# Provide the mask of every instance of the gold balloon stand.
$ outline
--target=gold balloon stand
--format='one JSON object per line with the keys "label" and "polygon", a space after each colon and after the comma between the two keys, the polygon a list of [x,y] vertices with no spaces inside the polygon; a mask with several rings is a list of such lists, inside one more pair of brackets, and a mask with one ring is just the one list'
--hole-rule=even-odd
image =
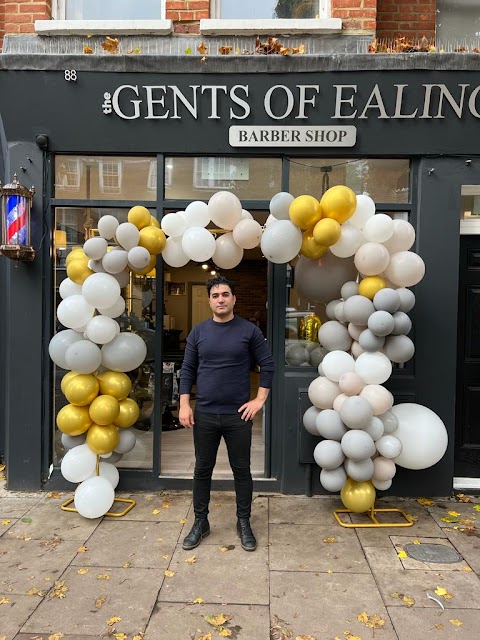
{"label": "gold balloon stand", "polygon": [[[412,518],[402,510],[398,508],[375,508],[374,504],[376,496],[376,491],[371,481],[358,482],[348,477],[341,490],[341,499],[346,508],[338,509],[334,510],[334,515],[339,525],[345,528],[376,528],[399,527],[411,527],[414,523]],[[380,522],[375,515],[381,513],[396,513],[401,515],[404,520],[399,522]],[[367,518],[367,521],[359,522],[346,522],[342,518],[340,514],[353,514],[351,513],[362,514]]]}
{"label": "gold balloon stand", "polygon": [[[136,501],[132,499],[124,498],[118,498],[114,497],[114,503],[120,503],[128,505],[123,511],[119,512],[115,512],[109,511],[104,514],[104,516],[115,517],[123,517],[136,506]],[[69,507],[74,501],[74,496],[62,504],[60,508],[64,511],[78,513],[78,510],[74,507]],[[101,456],[97,455],[96,470],[96,475],[99,476],[100,474],[100,457]]]}

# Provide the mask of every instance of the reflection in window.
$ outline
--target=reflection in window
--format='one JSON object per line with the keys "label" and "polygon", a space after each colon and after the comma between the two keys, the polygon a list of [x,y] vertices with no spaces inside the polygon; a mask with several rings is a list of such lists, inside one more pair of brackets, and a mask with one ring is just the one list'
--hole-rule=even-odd
{"label": "reflection in window", "polygon": [[249,160],[242,158],[206,157],[194,158],[194,187],[204,189],[213,189],[234,190],[236,181],[249,181]]}
{"label": "reflection in window", "polygon": [[320,15],[327,18],[326,13],[328,5],[327,0],[263,0],[261,3],[256,0],[243,0],[241,3],[236,0],[217,0],[217,17],[225,19],[269,19],[273,18],[288,19],[313,19]]}
{"label": "reflection in window", "polygon": [[56,181],[59,186],[66,191],[79,191],[80,187],[80,162],[78,158],[74,158],[64,157],[58,164],[58,169],[56,177]]}
{"label": "reflection in window", "polygon": [[68,20],[102,20],[161,19],[162,15],[162,4],[161,0],[143,0],[139,2],[132,0],[59,0],[59,15]]}
{"label": "reflection in window", "polygon": [[106,161],[104,160],[100,162],[100,171],[99,175],[101,192],[105,194],[111,194],[120,193],[122,188],[122,165],[121,161]]}
{"label": "reflection in window", "polygon": [[460,49],[463,47],[468,49],[473,46],[478,48],[480,35],[480,18],[479,3],[475,0],[437,0],[436,8],[437,12],[437,27],[436,32],[437,42],[437,46],[450,50]]}

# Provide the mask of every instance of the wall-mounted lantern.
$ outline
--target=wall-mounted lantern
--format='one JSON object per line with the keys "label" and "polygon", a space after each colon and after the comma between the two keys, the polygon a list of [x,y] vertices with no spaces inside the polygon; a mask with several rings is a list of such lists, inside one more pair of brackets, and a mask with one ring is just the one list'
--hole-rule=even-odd
{"label": "wall-mounted lantern", "polygon": [[32,261],[35,256],[35,251],[31,245],[31,238],[30,215],[33,196],[35,191],[33,186],[30,190],[18,182],[17,176],[15,173],[12,183],[2,186],[0,182],[1,220],[1,238],[0,253],[9,258],[22,261]]}

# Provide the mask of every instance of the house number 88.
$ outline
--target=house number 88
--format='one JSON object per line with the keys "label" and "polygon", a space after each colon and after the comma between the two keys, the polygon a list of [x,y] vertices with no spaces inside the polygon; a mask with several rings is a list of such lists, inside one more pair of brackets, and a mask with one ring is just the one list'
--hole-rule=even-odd
{"label": "house number 88", "polygon": [[76,70],[68,70],[68,69],[64,71],[64,77],[66,81],[76,81],[77,79],[77,74]]}

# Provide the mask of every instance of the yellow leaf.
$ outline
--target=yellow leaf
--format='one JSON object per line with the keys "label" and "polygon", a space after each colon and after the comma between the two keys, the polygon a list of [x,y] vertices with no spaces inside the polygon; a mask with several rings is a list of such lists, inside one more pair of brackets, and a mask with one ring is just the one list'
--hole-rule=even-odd
{"label": "yellow leaf", "polygon": [[114,633],[113,636],[116,640],[127,640],[128,636],[125,634],[121,632],[117,633]]}
{"label": "yellow leaf", "polygon": [[471,498],[468,496],[463,495],[465,494],[456,494],[455,496],[460,502],[465,503],[471,502]]}
{"label": "yellow leaf", "polygon": [[141,49],[138,47],[135,48],[126,52],[129,54],[139,54],[141,53]]}
{"label": "yellow leaf", "polygon": [[88,573],[89,571],[89,569],[87,568],[82,568],[77,571],[77,573],[80,575],[84,575]]}
{"label": "yellow leaf", "polygon": [[199,597],[200,598],[196,598],[193,602],[195,604],[200,604],[204,602],[203,598]]}
{"label": "yellow leaf", "polygon": [[435,624],[434,628],[437,630],[443,630],[445,628],[443,624]]}
{"label": "yellow leaf", "polygon": [[129,568],[131,567],[131,563],[130,562],[126,562],[123,566],[122,564],[123,568]]}
{"label": "yellow leaf", "polygon": [[97,574],[97,579],[102,580],[110,580],[110,576],[107,574],[99,574],[98,576]]}
{"label": "yellow leaf", "polygon": [[472,568],[468,567],[469,566],[465,566],[461,568],[463,569],[462,570],[466,572],[471,572],[473,571]]}
{"label": "yellow leaf", "polygon": [[64,599],[66,596],[67,591],[68,593],[69,588],[65,583],[65,581],[55,581],[53,590],[50,593],[49,597],[51,598],[56,597],[60,599]]}
{"label": "yellow leaf", "polygon": [[196,639],[197,640],[212,640],[212,634],[210,633],[208,633]]}
{"label": "yellow leaf", "polygon": [[89,46],[85,45],[83,48],[83,53],[86,54],[93,54],[93,49]]}
{"label": "yellow leaf", "polygon": [[143,640],[144,634],[145,633],[141,632],[139,634],[134,636],[132,640]]}
{"label": "yellow leaf", "polygon": [[168,503],[162,505],[163,510],[164,509],[168,509],[170,508],[170,504],[166,504]]}
{"label": "yellow leaf", "polygon": [[187,558],[184,561],[189,564],[193,564],[196,563],[196,557],[194,556]]}
{"label": "yellow leaf", "polygon": [[59,492],[50,492],[47,494],[47,498],[58,499],[60,498],[62,494]]}
{"label": "yellow leaf", "polygon": [[175,574],[175,572],[170,570],[166,570],[164,573],[165,576],[169,577],[173,577]]}
{"label": "yellow leaf", "polygon": [[450,619],[449,622],[454,626],[458,627],[462,625],[463,625],[463,623],[457,619]]}
{"label": "yellow leaf", "polygon": [[158,509],[154,509],[152,512],[153,515],[158,515],[160,512],[160,510]]}
{"label": "yellow leaf", "polygon": [[448,523],[455,523],[459,521],[458,517],[446,516],[441,518],[441,521]]}
{"label": "yellow leaf", "polygon": [[400,551],[397,555],[398,558],[404,558],[408,557],[406,552],[402,550],[403,551]]}
{"label": "yellow leaf", "polygon": [[477,504],[472,508],[476,511],[480,511],[480,504]]}
{"label": "yellow leaf", "polygon": [[159,538],[156,540],[160,542],[163,541],[165,540],[162,538]]}
{"label": "yellow leaf", "polygon": [[104,596],[99,596],[95,601],[95,605],[96,609],[100,609],[106,601],[107,598]]}
{"label": "yellow leaf", "polygon": [[316,638],[310,635],[305,636],[303,635],[301,636],[297,636],[296,635],[295,640],[316,640]]}
{"label": "yellow leaf", "polygon": [[436,591],[435,589],[435,594],[440,596],[444,596],[448,593],[447,589],[439,587],[437,587]]}
{"label": "yellow leaf", "polygon": [[26,593],[26,595],[32,596],[33,595],[37,595],[41,597],[43,597],[44,596],[46,592],[45,591],[41,591],[37,588],[30,588]]}
{"label": "yellow leaf", "polygon": [[3,598],[0,598],[0,605],[5,604],[9,604],[9,599],[5,597],[1,597]]}
{"label": "yellow leaf", "polygon": [[59,640],[64,637],[64,634],[62,633],[54,633],[48,637],[48,640]]}
{"label": "yellow leaf", "polygon": [[86,552],[88,549],[88,547],[84,546],[82,546],[77,549],[78,554],[79,553],[86,553]]}
{"label": "yellow leaf", "polygon": [[180,520],[179,521],[180,524],[185,524],[187,521],[187,519],[182,519]]}
{"label": "yellow leaf", "polygon": [[192,51],[190,47],[187,47],[184,52],[184,53],[188,55],[192,53]]}
{"label": "yellow leaf", "polygon": [[7,520],[3,520],[2,523],[2,525],[5,526],[11,523],[11,520],[5,519]]}
{"label": "yellow leaf", "polygon": [[211,625],[216,627],[224,625],[224,624],[232,619],[232,616],[226,614],[220,613],[222,614],[212,615],[208,615],[204,616],[204,620]]}
{"label": "yellow leaf", "polygon": [[167,554],[163,555],[162,558],[166,560],[169,559],[169,555]]}
{"label": "yellow leaf", "polygon": [[323,541],[325,543],[336,543],[337,541],[338,540],[334,537],[326,537],[328,538],[324,538]]}
{"label": "yellow leaf", "polygon": [[327,572],[328,574],[332,574],[334,573],[332,569],[328,569]]}
{"label": "yellow leaf", "polygon": [[106,621],[108,626],[113,626],[118,622],[120,622],[122,618],[118,616],[115,616]]}
{"label": "yellow leaf", "polygon": [[416,601],[412,598],[407,596],[404,596],[401,598],[404,603],[405,603],[407,607],[411,607],[414,606],[415,602]]}
{"label": "yellow leaf", "polygon": [[434,503],[434,501],[430,499],[426,498],[417,498],[417,501],[420,505],[425,506],[432,506]]}
{"label": "yellow leaf", "polygon": [[226,628],[221,628],[218,632],[221,637],[229,637],[232,635],[232,631]]}
{"label": "yellow leaf", "polygon": [[452,516],[456,517],[461,515],[461,514],[455,511],[448,511],[447,513],[451,516]]}
{"label": "yellow leaf", "polygon": [[422,544],[421,543],[419,540],[415,539],[414,541],[413,539],[413,544],[418,545]]}
{"label": "yellow leaf", "polygon": [[357,616],[358,621],[364,623],[368,622],[369,617],[368,616],[368,615],[365,611],[363,612]]}

